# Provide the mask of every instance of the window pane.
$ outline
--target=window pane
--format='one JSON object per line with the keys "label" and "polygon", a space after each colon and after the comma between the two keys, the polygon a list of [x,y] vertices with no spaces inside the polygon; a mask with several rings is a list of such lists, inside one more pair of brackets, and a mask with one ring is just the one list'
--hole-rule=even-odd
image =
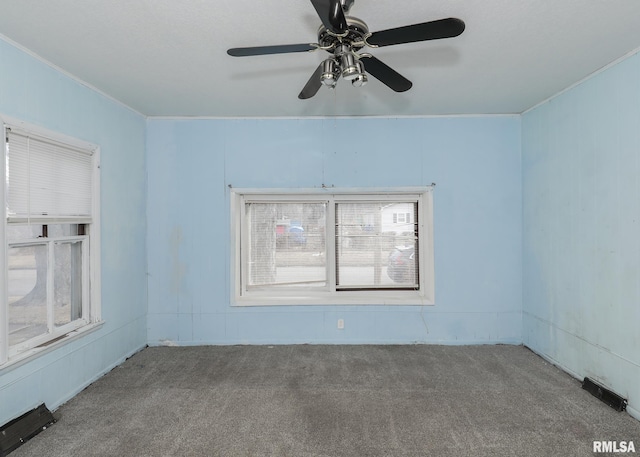
{"label": "window pane", "polygon": [[9,266],[8,277],[9,307],[8,311],[9,325],[9,344],[14,345],[47,332],[47,316],[46,301],[47,279],[47,249],[45,245],[39,245],[27,247],[10,248],[8,262]]}
{"label": "window pane", "polygon": [[8,243],[43,237],[45,232],[48,238],[70,236],[75,236],[79,235],[79,228],[83,224],[49,224],[45,225],[41,224],[8,224],[6,230]]}
{"label": "window pane", "polygon": [[249,262],[247,276],[247,287],[264,286],[292,287],[307,286],[326,286],[325,235],[326,203],[247,203],[246,208],[248,226],[248,236]]}
{"label": "window pane", "polygon": [[48,237],[52,238],[55,237],[70,236],[74,236],[78,235],[78,224],[48,224],[47,229]]}
{"label": "window pane", "polygon": [[8,242],[22,241],[35,238],[42,236],[43,230],[43,226],[40,224],[7,224],[6,229],[7,238]]}
{"label": "window pane", "polygon": [[353,202],[353,203],[336,203],[336,288],[384,288],[389,287],[418,288],[418,279],[417,233],[417,225],[407,221],[417,221],[417,202]]}
{"label": "window pane", "polygon": [[82,242],[78,242],[62,243],[56,243],[54,247],[55,273],[54,271],[54,326],[59,327],[82,317]]}

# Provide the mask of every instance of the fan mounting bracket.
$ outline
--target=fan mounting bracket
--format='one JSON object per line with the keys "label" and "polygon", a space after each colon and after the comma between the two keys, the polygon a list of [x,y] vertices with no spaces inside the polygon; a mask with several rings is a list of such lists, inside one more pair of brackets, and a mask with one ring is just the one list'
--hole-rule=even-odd
{"label": "fan mounting bracket", "polygon": [[344,13],[347,14],[353,5],[355,1],[356,0],[340,0],[340,3],[342,7]]}

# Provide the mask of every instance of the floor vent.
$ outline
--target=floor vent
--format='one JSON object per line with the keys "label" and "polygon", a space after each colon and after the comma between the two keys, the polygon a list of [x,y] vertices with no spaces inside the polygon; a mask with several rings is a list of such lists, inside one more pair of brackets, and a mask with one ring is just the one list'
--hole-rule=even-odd
{"label": "floor vent", "polygon": [[4,457],[55,422],[57,422],[44,403],[30,411],[0,427],[0,457]]}
{"label": "floor vent", "polygon": [[582,384],[582,388],[586,390],[596,397],[617,411],[622,411],[626,410],[627,404],[627,400],[589,379],[585,377]]}

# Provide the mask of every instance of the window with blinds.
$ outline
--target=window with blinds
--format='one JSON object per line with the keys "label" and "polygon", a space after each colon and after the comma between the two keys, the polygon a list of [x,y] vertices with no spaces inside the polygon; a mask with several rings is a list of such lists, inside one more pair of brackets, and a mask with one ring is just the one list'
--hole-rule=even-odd
{"label": "window with blinds", "polygon": [[0,289],[7,292],[0,297],[0,329],[7,329],[0,333],[0,366],[33,354],[50,344],[62,344],[69,335],[94,327],[100,323],[99,238],[99,152],[98,147],[36,127],[19,122],[4,125],[5,140],[0,172],[5,185],[0,187],[0,200],[4,202],[4,214],[0,228],[0,254],[6,274],[0,275]]}
{"label": "window with blinds", "polygon": [[249,202],[246,204],[248,232],[248,251],[249,249],[247,284],[247,288],[272,287],[324,287],[327,283],[326,258],[324,254],[326,250],[325,238],[326,202],[269,203]]}
{"label": "window with blinds", "polygon": [[[354,202],[336,203],[335,209],[336,215],[335,236],[336,256],[336,290],[355,289],[369,290],[376,289],[419,289],[419,271],[418,256],[414,255],[418,242],[417,201],[362,201]],[[391,215],[395,215],[398,207],[412,210],[410,217],[414,224],[405,223],[400,230],[389,222]]]}
{"label": "window with blinds", "polygon": [[10,127],[7,131],[7,166],[6,177],[7,195],[6,197],[8,219],[25,219],[34,221],[47,220],[76,219],[81,218],[90,219],[92,214],[92,201],[93,151],[80,149],[15,129]]}
{"label": "window with blinds", "polygon": [[232,192],[236,217],[232,217],[235,250],[234,262],[234,283],[236,304],[332,304],[337,302],[375,304],[429,304],[433,303],[432,187],[416,189],[393,189],[382,192],[346,190],[329,194],[319,191],[273,193],[236,190]]}

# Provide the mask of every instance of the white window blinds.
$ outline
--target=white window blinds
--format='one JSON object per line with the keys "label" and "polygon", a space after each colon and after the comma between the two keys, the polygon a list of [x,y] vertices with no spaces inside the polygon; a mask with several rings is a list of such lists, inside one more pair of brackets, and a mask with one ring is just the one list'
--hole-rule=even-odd
{"label": "white window blinds", "polygon": [[367,290],[384,289],[418,289],[419,283],[418,258],[415,254],[418,244],[418,224],[407,224],[398,225],[398,215],[402,215],[402,222],[409,220],[417,221],[418,203],[409,201],[361,201],[357,202],[339,202],[335,204],[336,290],[359,289]]}
{"label": "white window blinds", "polygon": [[90,219],[92,204],[92,184],[93,168],[92,151],[78,148],[7,128],[7,213],[8,219],[27,219],[31,221],[63,219]]}
{"label": "white window blinds", "polygon": [[325,253],[325,234],[326,202],[299,202],[295,203],[261,202],[246,202],[246,208],[248,261],[247,288],[274,288],[325,287],[327,280]]}

